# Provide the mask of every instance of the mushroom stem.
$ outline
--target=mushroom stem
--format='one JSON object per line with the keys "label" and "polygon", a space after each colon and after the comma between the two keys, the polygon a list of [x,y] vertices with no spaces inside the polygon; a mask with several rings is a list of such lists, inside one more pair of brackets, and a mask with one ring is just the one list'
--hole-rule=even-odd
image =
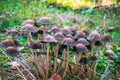
{"label": "mushroom stem", "polygon": [[95,41],[93,41],[92,44],[91,48],[92,52],[91,54],[93,54],[93,52]]}
{"label": "mushroom stem", "polygon": [[30,47],[30,38],[29,33],[27,33],[27,38],[28,44]]}
{"label": "mushroom stem", "polygon": [[56,47],[55,51],[56,49],[55,57],[54,68],[54,74],[57,68],[57,63],[58,51],[59,44],[58,43]]}
{"label": "mushroom stem", "polygon": [[69,56],[69,46],[67,46],[67,59],[66,63],[65,70],[63,74],[63,79],[65,77],[67,72],[68,68]]}
{"label": "mushroom stem", "polygon": [[45,37],[45,29],[46,25],[44,24],[43,36],[43,41]]}
{"label": "mushroom stem", "polygon": [[79,53],[78,56],[78,61],[76,65],[78,65],[81,58],[81,53]]}
{"label": "mushroom stem", "polygon": [[46,63],[46,80],[48,78],[48,74],[49,66],[49,51],[50,43],[47,43],[47,50]]}
{"label": "mushroom stem", "polygon": [[31,32],[29,34],[31,42],[32,40],[33,42],[33,38]]}
{"label": "mushroom stem", "polygon": [[66,58],[66,49],[64,49],[62,54],[63,60],[64,58],[62,65],[63,70],[65,68]]}

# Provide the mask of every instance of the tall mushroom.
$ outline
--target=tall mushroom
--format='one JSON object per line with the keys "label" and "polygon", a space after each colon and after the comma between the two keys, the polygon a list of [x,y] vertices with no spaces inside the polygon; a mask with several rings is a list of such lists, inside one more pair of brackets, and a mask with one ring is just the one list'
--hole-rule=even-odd
{"label": "tall mushroom", "polygon": [[42,24],[44,27],[44,33],[43,31],[44,37],[43,38],[44,40],[45,34],[45,30],[47,26],[48,25],[53,24],[52,19],[47,17],[43,17],[39,18],[39,20],[37,22],[37,24]]}
{"label": "tall mushroom", "polygon": [[[68,69],[69,56],[70,53],[69,50],[70,52],[69,48],[74,46],[75,42],[74,44],[74,39],[70,38],[64,38],[63,42],[61,43],[66,46],[67,46],[67,56],[65,69],[63,75],[63,79],[65,77]],[[63,53],[63,55],[66,55],[66,53]]]}
{"label": "tall mushroom", "polygon": [[56,43],[57,41],[54,37],[50,35],[46,35],[43,41],[46,43],[47,43],[47,49],[46,62],[46,78],[48,78],[48,76],[49,70],[48,72],[49,69],[49,65],[50,67],[49,62],[49,55],[50,43]]}
{"label": "tall mushroom", "polygon": [[44,71],[43,70],[43,66],[40,64],[43,64],[42,57],[39,57],[41,58],[39,63],[39,61],[36,49],[40,49],[41,47],[41,43],[40,43],[37,41],[33,41],[30,43],[30,47],[32,50],[31,49],[32,55],[34,60],[33,60],[38,70],[38,72],[39,72],[41,77],[45,77]]}
{"label": "tall mushroom", "polygon": [[57,61],[58,55],[59,45],[60,45],[62,40],[64,39],[64,35],[60,32],[56,32],[58,33],[54,34],[54,37],[57,41],[58,39],[58,42],[55,49],[56,49],[55,53],[55,57],[54,68],[54,73],[56,71],[57,65]]}
{"label": "tall mushroom", "polygon": [[92,53],[93,55],[93,48],[95,44],[96,41],[100,41],[101,40],[101,36],[96,30],[92,32],[87,38],[92,44],[91,43]]}
{"label": "tall mushroom", "polygon": [[36,32],[37,30],[33,25],[27,24],[26,25],[22,27],[21,32],[25,32],[27,35],[28,44],[30,44],[30,42],[32,38],[30,37],[32,32]]}

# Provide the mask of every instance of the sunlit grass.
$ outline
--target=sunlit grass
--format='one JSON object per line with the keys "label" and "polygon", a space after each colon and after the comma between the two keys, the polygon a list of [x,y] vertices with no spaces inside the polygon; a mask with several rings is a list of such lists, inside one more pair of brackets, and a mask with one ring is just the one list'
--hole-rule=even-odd
{"label": "sunlit grass", "polygon": [[80,7],[85,7],[92,8],[101,4],[102,5],[104,6],[105,5],[109,5],[115,3],[115,0],[103,0],[102,3],[99,2],[95,3],[94,1],[86,0],[46,0],[50,3],[54,3],[62,5],[66,7],[69,7],[74,10],[77,9],[82,8]]}

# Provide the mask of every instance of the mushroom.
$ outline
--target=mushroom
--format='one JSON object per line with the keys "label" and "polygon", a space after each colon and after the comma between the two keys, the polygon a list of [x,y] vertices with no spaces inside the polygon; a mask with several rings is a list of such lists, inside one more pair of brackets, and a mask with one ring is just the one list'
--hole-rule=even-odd
{"label": "mushroom", "polygon": [[17,30],[13,29],[9,31],[8,31],[7,35],[12,36],[12,40],[14,40],[14,36],[19,35],[19,32]]}
{"label": "mushroom", "polygon": [[115,57],[115,55],[113,51],[111,50],[107,50],[104,54],[104,56],[109,57]]}
{"label": "mushroom", "polygon": [[44,25],[44,32],[43,33],[44,35],[43,40],[45,36],[45,29],[47,25],[53,24],[52,19],[47,17],[41,17],[37,22],[37,24],[40,24]]}
{"label": "mushroom", "polygon": [[73,34],[74,33],[67,28],[63,28],[62,31],[63,34],[65,35],[69,34]]}
{"label": "mushroom", "polygon": [[4,40],[0,43],[2,47],[3,46],[5,48],[9,47],[10,46],[14,46],[14,44],[11,40],[7,39],[5,40]]}
{"label": "mushroom", "polygon": [[86,38],[87,37],[85,33],[83,31],[79,31],[79,33],[78,31],[74,37],[75,40],[77,40],[81,38]]}
{"label": "mushroom", "polygon": [[78,65],[81,58],[82,53],[87,53],[88,51],[88,50],[84,44],[78,43],[80,44],[76,44],[75,49],[76,47],[76,51],[78,54],[78,61],[76,65]]}
{"label": "mushroom", "polygon": [[85,38],[81,38],[77,40],[76,44],[77,44],[81,43],[85,45],[89,45],[89,43]]}
{"label": "mushroom", "polygon": [[67,33],[66,38],[70,38],[74,39],[74,38],[71,34],[68,34]]}
{"label": "mushroom", "polygon": [[[61,43],[66,46],[67,46],[67,55],[66,64],[65,69],[63,75],[63,79],[65,77],[68,69],[68,65],[69,55],[69,48],[74,46],[74,39],[70,38],[64,38],[63,42]],[[64,57],[65,55],[66,53],[63,53]],[[66,58],[64,58],[64,59],[65,59]]]}
{"label": "mushroom", "polygon": [[37,32],[37,30],[33,25],[27,24],[23,27],[22,26],[22,30],[20,31],[27,33],[27,37],[28,43],[29,45],[32,38],[31,33],[32,32]]}
{"label": "mushroom", "polygon": [[85,36],[89,36],[90,33],[86,30],[84,29],[81,31],[83,32],[87,35]]}
{"label": "mushroom", "polygon": [[58,32],[54,34],[54,37],[57,41],[58,39],[59,44],[64,38],[64,37],[63,33],[59,32]]}
{"label": "mushroom", "polygon": [[113,41],[112,37],[108,34],[104,34],[102,37],[102,41],[105,43],[109,42],[113,42]]}
{"label": "mushroom", "polygon": [[[41,65],[38,60],[39,60],[37,54],[36,49],[40,49],[41,47],[41,43],[40,43],[37,41],[32,41],[30,44],[30,48],[33,50],[31,50],[33,58],[34,58],[34,62],[38,70],[38,72],[39,72],[41,77],[45,77],[45,75]],[[44,64],[43,60],[42,62],[41,60],[42,64]],[[41,59],[42,61],[42,57],[40,57]]]}
{"label": "mushroom", "polygon": [[51,31],[50,29],[51,34],[56,34],[54,33],[60,32],[60,28],[56,26],[54,27],[52,27]]}
{"label": "mushroom", "polygon": [[104,75],[107,71],[109,67],[110,61],[109,57],[110,59],[110,57],[114,58],[115,56],[114,51],[110,50],[108,50],[104,53],[104,57],[105,55],[107,59],[108,60],[106,66],[106,67],[102,75],[103,77]]}
{"label": "mushroom", "polygon": [[20,25],[24,26],[28,24],[35,26],[35,21],[30,19],[28,20],[26,20]]}
{"label": "mushroom", "polygon": [[95,44],[96,41],[101,41],[101,37],[99,33],[95,30],[96,31],[93,31],[87,38],[92,44],[91,46],[92,52],[93,55],[93,48]]}
{"label": "mushroom", "polygon": [[47,50],[46,63],[46,78],[48,78],[48,74],[49,64],[49,55],[50,43],[56,43],[57,41],[53,36],[49,35],[45,36],[45,37],[43,41],[47,43]]}

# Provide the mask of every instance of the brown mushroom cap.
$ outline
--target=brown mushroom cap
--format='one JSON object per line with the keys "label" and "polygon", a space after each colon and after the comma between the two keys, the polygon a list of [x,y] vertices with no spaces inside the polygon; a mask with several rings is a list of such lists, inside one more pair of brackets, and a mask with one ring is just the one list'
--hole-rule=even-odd
{"label": "brown mushroom cap", "polygon": [[100,35],[97,31],[93,31],[87,38],[88,40],[92,42],[95,41],[100,41],[101,40],[101,36]]}
{"label": "brown mushroom cap", "polygon": [[64,35],[60,32],[58,32],[54,34],[54,38],[57,40],[63,40],[64,39]]}
{"label": "brown mushroom cap", "polygon": [[37,30],[33,25],[27,24],[24,26],[23,26],[21,31],[24,32],[37,32]]}
{"label": "brown mushroom cap", "polygon": [[74,39],[74,38],[71,34],[68,34],[67,33],[66,38],[70,38]]}
{"label": "brown mushroom cap", "polygon": [[15,35],[19,35],[19,32],[17,30],[13,29],[13,30],[8,31],[7,35],[11,36]]}
{"label": "brown mushroom cap", "polygon": [[19,55],[19,51],[17,50],[18,49],[12,46],[10,46],[6,48],[5,53],[10,56],[15,57],[18,55]]}
{"label": "brown mushroom cap", "polygon": [[71,32],[75,30],[73,28],[69,26],[65,26],[65,28],[70,30]]}
{"label": "brown mushroom cap", "polygon": [[51,28],[50,32],[55,33],[60,32],[60,28],[59,28],[55,26],[56,27],[52,27],[52,30]]}
{"label": "brown mushroom cap", "polygon": [[36,22],[39,24],[53,24],[52,21],[52,19],[47,17],[42,17]]}
{"label": "brown mushroom cap", "polygon": [[104,34],[102,37],[102,41],[106,42],[104,43],[109,42],[113,42],[113,41],[112,37],[108,34]]}
{"label": "brown mushroom cap", "polygon": [[85,45],[89,45],[89,43],[85,38],[81,38],[79,39],[78,39],[76,43],[78,44],[81,43]]}
{"label": "brown mushroom cap", "polygon": [[102,41],[95,41],[95,46],[104,46],[104,42]]}
{"label": "brown mushroom cap", "polygon": [[90,33],[86,30],[82,30],[82,32],[83,32],[88,36]]}
{"label": "brown mushroom cap", "polygon": [[74,39],[70,38],[64,38],[63,42],[62,43],[63,45],[70,46],[74,46],[74,44],[75,46]]}
{"label": "brown mushroom cap", "polygon": [[1,45],[6,48],[10,46],[14,46],[14,44],[11,40],[7,39],[3,41],[2,40]]}
{"label": "brown mushroom cap", "polygon": [[109,57],[114,57],[115,55],[113,51],[111,50],[107,50],[104,54],[104,56]]}
{"label": "brown mushroom cap", "polygon": [[57,41],[53,36],[49,35],[45,36],[45,37],[43,41],[46,42],[50,43],[54,42],[58,42]]}
{"label": "brown mushroom cap", "polygon": [[66,35],[68,34],[72,34],[74,33],[67,28],[63,28],[62,31],[62,33]]}
{"label": "brown mushroom cap", "polygon": [[99,59],[99,57],[95,54],[92,55],[88,58],[92,61],[95,61]]}
{"label": "brown mushroom cap", "polygon": [[76,52],[81,53],[87,53],[88,51],[88,50],[84,44],[78,43],[80,44],[76,44],[75,49],[76,47]]}
{"label": "brown mushroom cap", "polygon": [[87,37],[85,33],[83,31],[79,31],[74,37],[75,39],[86,38]]}
{"label": "brown mushroom cap", "polygon": [[26,20],[20,25],[24,26],[28,24],[35,26],[33,25],[35,25],[35,21],[33,20]]}
{"label": "brown mushroom cap", "polygon": [[30,48],[35,49],[40,49],[41,48],[41,44],[37,41],[32,41],[30,44]]}

